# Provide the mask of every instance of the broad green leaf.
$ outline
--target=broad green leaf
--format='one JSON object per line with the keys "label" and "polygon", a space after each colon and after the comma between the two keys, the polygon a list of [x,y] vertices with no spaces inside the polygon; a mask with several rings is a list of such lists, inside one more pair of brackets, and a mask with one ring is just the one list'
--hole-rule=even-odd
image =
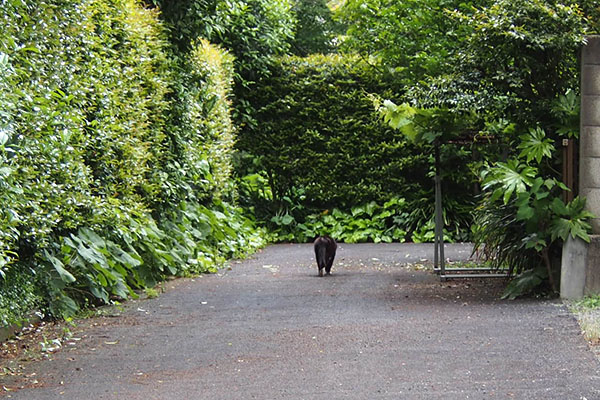
{"label": "broad green leaf", "polygon": [[357,207],[352,207],[351,212],[352,216],[355,217],[360,215],[364,213],[365,211],[365,206],[355,206]]}
{"label": "broad green leaf", "polygon": [[383,116],[386,123],[394,129],[399,130],[411,141],[415,141],[418,133],[416,132],[413,119],[417,111],[407,103],[405,103],[398,105],[389,100],[385,100],[379,111]]}
{"label": "broad green leaf", "polygon": [[503,299],[508,299],[512,300],[518,297],[529,293],[543,282],[547,277],[547,271],[543,268],[538,268],[525,271],[513,278],[505,290],[502,296]]}
{"label": "broad green leaf", "polygon": [[80,228],[79,233],[80,237],[85,240],[89,243],[101,248],[106,246],[106,243],[104,239],[91,230],[87,228]]}
{"label": "broad green leaf", "polygon": [[535,210],[527,204],[524,205],[519,207],[517,213],[517,219],[520,220],[528,220],[532,218],[535,214]]}
{"label": "broad green leaf", "polygon": [[76,278],[68,271],[64,268],[64,264],[57,258],[51,255],[46,251],[44,251],[45,258],[50,262],[56,271],[59,275],[62,281],[66,283],[72,283],[76,281]]}
{"label": "broad green leaf", "polygon": [[554,198],[551,204],[551,208],[554,213],[560,216],[565,216],[569,214],[569,211],[567,207],[561,199],[557,197],[558,198]]}
{"label": "broad green leaf", "polygon": [[75,315],[79,310],[79,305],[71,297],[61,294],[58,299],[55,300],[55,304],[51,304],[51,310],[54,315],[59,315],[66,319]]}
{"label": "broad green leaf", "polygon": [[13,171],[12,168],[8,167],[0,167],[0,178],[5,178],[9,176],[12,172]]}
{"label": "broad green leaf", "polygon": [[518,147],[518,148],[522,150],[518,157],[526,158],[527,163],[535,159],[538,164],[541,162],[544,157],[551,158],[554,148],[552,139],[546,138],[544,130],[537,126],[535,129],[530,129],[529,134],[520,136],[521,142]]}
{"label": "broad green leaf", "polygon": [[10,138],[9,134],[4,129],[0,129],[0,146],[4,146],[8,141]]}
{"label": "broad green leaf", "polygon": [[518,194],[526,191],[527,187],[533,185],[535,177],[537,173],[537,169],[527,165],[523,165],[514,159],[506,163],[498,163],[496,167],[491,168],[490,172],[486,177],[484,181],[484,191],[495,186],[495,191],[502,191],[504,205],[508,203],[514,191]]}
{"label": "broad green leaf", "polygon": [[286,214],[282,217],[281,222],[284,225],[289,225],[293,223],[294,222],[294,218],[289,214]]}
{"label": "broad green leaf", "polygon": [[[554,240],[558,238],[563,239],[561,240],[566,240],[571,233],[573,229],[572,223],[570,220],[563,218],[557,218],[552,222],[551,229],[552,239]],[[575,237],[575,235],[572,236]]]}
{"label": "broad green leaf", "polygon": [[368,203],[365,208],[365,212],[366,212],[368,216],[373,216],[373,215],[375,211],[378,206],[377,206],[376,202],[372,201],[373,202]]}

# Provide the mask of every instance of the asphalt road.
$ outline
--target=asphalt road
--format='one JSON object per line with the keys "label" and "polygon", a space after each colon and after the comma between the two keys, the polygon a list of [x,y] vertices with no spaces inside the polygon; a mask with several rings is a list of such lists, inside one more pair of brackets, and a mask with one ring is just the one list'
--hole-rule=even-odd
{"label": "asphalt road", "polygon": [[[272,245],[247,261],[237,262],[219,274],[178,281],[157,299],[129,302],[120,317],[94,319],[80,334],[86,338],[52,356],[52,360],[33,363],[26,367],[36,383],[27,389],[3,394],[11,399],[228,399],[532,399],[600,399],[600,365],[581,336],[576,320],[559,301],[534,300],[502,301],[497,299],[503,285],[498,280],[441,282],[432,272],[406,265],[432,258],[432,245],[340,245],[332,276],[319,278],[311,245]],[[445,253],[452,260],[469,258],[469,246],[452,244]]]}

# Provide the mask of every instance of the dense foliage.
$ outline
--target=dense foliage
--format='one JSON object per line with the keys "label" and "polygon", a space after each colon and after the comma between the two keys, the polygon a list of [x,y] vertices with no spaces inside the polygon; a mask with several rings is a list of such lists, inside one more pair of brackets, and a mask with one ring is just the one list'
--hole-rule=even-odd
{"label": "dense foliage", "polygon": [[[343,241],[427,241],[433,238],[433,147],[440,147],[443,178],[445,230],[448,240],[468,240],[475,210],[474,238],[496,266],[506,266],[523,275],[506,292],[511,297],[553,277],[562,241],[569,235],[587,239],[587,225],[583,199],[563,203],[556,145],[562,137],[577,138],[578,53],[585,32],[598,32],[600,10],[595,1],[515,0],[348,0],[340,3],[317,0],[0,0],[0,309],[0,323],[5,324],[41,305],[53,315],[71,316],[81,305],[105,303],[135,295],[135,289],[153,285],[165,276],[212,271],[225,260],[261,243],[248,216],[253,214],[270,227],[277,240],[307,240],[326,232]],[[232,178],[234,158],[239,189]],[[231,205],[239,201],[245,211]]]}
{"label": "dense foliage", "polygon": [[[479,244],[485,246],[496,265],[504,264],[521,274],[506,294],[512,296],[531,290],[536,279],[541,283],[548,280],[552,292],[557,290],[556,278],[563,241],[570,235],[586,239],[589,226],[585,221],[590,215],[583,211],[584,201],[577,198],[570,204],[564,204],[561,199],[562,190],[557,166],[560,155],[554,143],[565,137],[578,137],[578,126],[569,116],[578,114],[578,102],[572,91],[565,97],[569,90],[578,88],[578,52],[584,41],[583,34],[586,28],[581,8],[575,2],[563,4],[541,1],[496,1],[493,5],[477,13],[477,18],[472,21],[473,32],[467,41],[464,63],[471,66],[466,70],[478,72],[470,74],[479,80],[478,87],[485,85],[494,100],[495,118],[505,118],[515,123],[515,135],[510,138],[509,145],[513,148],[507,162],[491,165],[483,171],[482,178],[488,194],[484,200],[477,219],[480,223],[476,237]],[[503,210],[503,216],[499,218],[498,210]],[[529,286],[518,284],[529,281]],[[495,226],[493,232],[487,226]]]}
{"label": "dense foliage", "polygon": [[458,12],[451,13],[452,18],[462,22],[467,27],[469,33],[457,49],[449,67],[450,73],[441,75],[430,84],[427,100],[438,103],[442,102],[451,107],[459,106],[477,109],[528,126],[548,123],[548,118],[544,119],[557,96],[578,85],[578,69],[577,54],[584,42],[583,35],[585,29],[583,17],[577,5],[565,5],[544,1],[505,1],[497,0],[488,7],[476,11],[471,15]]}
{"label": "dense foliage", "polygon": [[[399,163],[404,146],[395,139],[391,131],[382,126],[373,114],[372,103],[366,94],[370,92],[386,92],[391,95],[384,82],[378,79],[367,66],[355,58],[338,56],[312,56],[308,58],[289,57],[281,60],[271,73],[271,78],[262,85],[253,98],[258,110],[257,119],[262,123],[249,134],[241,136],[239,148],[250,152],[258,157],[268,176],[275,201],[291,195],[294,188],[302,189],[309,202],[324,207],[335,205],[346,206],[372,200],[395,192],[396,187],[408,184],[402,177],[388,171],[401,169]],[[396,176],[389,181],[381,178]]]}
{"label": "dense foliage", "polygon": [[295,30],[291,44],[291,50],[294,55],[301,56],[306,56],[312,54],[326,54],[335,52],[337,48],[337,36],[343,32],[343,25],[338,22],[334,19],[334,14],[325,0],[294,0],[292,10],[296,16],[297,21]]}
{"label": "dense foliage", "polygon": [[175,51],[184,58],[189,54],[191,43],[203,38],[228,50],[234,57],[235,74],[234,97],[234,115],[237,127],[241,130],[258,125],[250,100],[256,91],[255,85],[258,81],[268,78],[271,64],[277,56],[287,54],[294,34],[295,18],[290,0],[147,0],[161,8],[161,18],[166,22]]}
{"label": "dense foliage", "polygon": [[[539,125],[519,136],[517,151],[505,162],[488,165],[482,170],[482,178],[486,195],[476,213],[475,243],[495,266],[508,268],[520,275],[507,287],[506,296],[512,298],[528,292],[547,281],[551,291],[556,292],[562,243],[570,236],[589,241],[588,233],[591,227],[588,221],[593,215],[585,210],[585,199],[578,197],[566,204],[563,200],[564,191],[569,190],[557,177],[551,166],[555,150],[554,141]],[[578,101],[573,92],[569,92],[557,101],[552,110],[560,122],[555,132],[556,136],[577,137],[578,127],[572,117],[579,114]]]}
{"label": "dense foliage", "polygon": [[34,307],[46,305],[51,314],[69,316],[85,303],[104,303],[134,295],[133,289],[151,285],[163,276],[212,270],[225,259],[254,246],[253,226],[235,209],[225,203],[236,195],[230,177],[234,133],[229,102],[233,72],[231,55],[203,41],[194,41],[187,61],[173,56],[157,11],[141,8],[135,0],[49,0],[45,1],[4,1],[0,16],[0,110],[0,312],[0,322],[6,323]]}
{"label": "dense foliage", "polygon": [[[400,242],[411,241],[416,243],[433,242],[435,225],[432,216],[433,210],[429,200],[429,192],[426,197],[414,200],[409,203],[403,198],[392,198],[382,204],[372,201],[366,204],[351,207],[349,211],[343,211],[337,208],[329,209],[307,215],[301,219],[295,216],[300,205],[294,205],[292,209],[271,218],[269,226],[275,240],[284,241],[310,241],[326,232],[342,242],[349,243],[372,242],[376,243],[385,242]],[[444,205],[444,215],[446,222],[444,236],[446,241],[464,240],[466,236],[465,228],[469,226],[470,220],[468,213],[472,206],[452,202]]]}
{"label": "dense foliage", "polygon": [[484,191],[482,202],[476,213],[475,236],[478,249],[484,249],[493,264],[521,274],[508,289],[507,296],[514,297],[547,280],[553,292],[557,289],[554,278],[563,240],[569,235],[587,240],[589,213],[584,212],[584,200],[576,198],[571,204],[562,203],[561,196],[566,187],[561,184],[558,172],[559,153],[554,145],[561,137],[578,137],[578,110],[575,92],[578,82],[578,51],[584,43],[584,34],[589,24],[580,6],[575,2],[495,0],[482,7],[468,10],[447,10],[446,14],[455,26],[461,26],[462,38],[448,55],[444,70],[416,84],[408,91],[403,104],[384,103],[382,110],[388,123],[411,138],[425,144],[436,144],[460,135],[453,121],[470,121],[472,138],[482,134],[491,137],[504,148],[503,160],[486,159],[480,175]]}
{"label": "dense foliage", "polygon": [[[431,221],[433,205],[427,201],[433,197],[430,156],[423,153],[400,135],[384,125],[374,112],[372,93],[393,97],[395,85],[359,58],[346,55],[314,55],[306,58],[292,57],[281,58],[272,71],[270,79],[258,86],[253,98],[253,106],[257,109],[256,118],[260,123],[254,130],[242,132],[239,142],[241,175],[258,174],[247,177],[241,200],[254,207],[256,215],[278,231],[280,240],[307,240],[319,233],[318,227],[306,216],[337,208],[340,213],[353,214],[353,208],[375,202],[381,205],[395,198],[402,198],[413,211],[409,220],[399,219],[382,227],[381,234],[390,228],[403,230],[408,237]],[[468,205],[472,204],[470,192],[473,177],[456,171],[447,175],[446,188],[450,199],[447,211],[450,236],[457,240],[467,239],[469,223]],[[449,148],[445,152],[447,162],[464,169],[472,161],[470,152]],[[355,241],[379,240],[381,235],[349,235],[342,235]],[[353,223],[349,218],[345,229],[352,230]],[[394,239],[404,239],[404,234]],[[308,223],[308,232],[303,228]]]}
{"label": "dense foliage", "polygon": [[346,0],[340,10],[338,18],[349,27],[341,45],[347,52],[357,52],[367,59],[382,65],[382,71],[391,74],[400,82],[409,87],[424,79],[437,76],[445,71],[452,54],[464,39],[468,31],[467,26],[456,19],[449,18],[449,12],[456,10],[468,14],[473,12],[475,7],[485,6],[490,0],[467,1],[463,0]]}
{"label": "dense foliage", "polygon": [[293,35],[295,20],[291,9],[292,5],[289,0],[235,0],[231,1],[217,0],[153,0],[161,9],[162,18],[170,25],[170,35],[179,50],[186,51],[190,49],[191,43],[201,38],[220,45],[230,51],[235,57],[238,72],[245,79],[253,80],[267,73],[271,58],[285,53],[289,48],[289,42]]}

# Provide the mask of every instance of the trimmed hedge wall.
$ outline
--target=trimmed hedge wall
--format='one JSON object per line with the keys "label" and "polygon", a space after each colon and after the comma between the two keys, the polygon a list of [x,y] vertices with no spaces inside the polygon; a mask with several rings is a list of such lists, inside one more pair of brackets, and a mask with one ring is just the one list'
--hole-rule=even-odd
{"label": "trimmed hedge wall", "polygon": [[188,58],[173,55],[157,11],[146,9],[133,0],[15,0],[4,2],[0,15],[0,261],[0,324],[11,323],[37,303],[54,315],[71,316],[85,303],[104,303],[134,295],[133,289],[153,285],[165,275],[195,273],[212,270],[223,260],[259,244],[254,227],[236,209],[223,202],[233,199],[236,191],[231,181],[231,153],[235,134],[228,100],[232,81],[232,56],[204,41],[196,42]]}
{"label": "trimmed hedge wall", "polygon": [[282,58],[272,71],[272,77],[261,86],[254,97],[257,110],[258,128],[242,132],[238,148],[259,158],[267,175],[276,200],[292,194],[294,188],[302,188],[308,205],[318,207],[346,207],[396,196],[399,191],[417,190],[417,184],[424,181],[428,171],[427,157],[420,155],[398,134],[385,126],[377,117],[369,93],[377,93],[386,98],[394,97],[391,82],[386,82],[359,58],[345,55],[314,55],[306,58],[290,57]]}
{"label": "trimmed hedge wall", "polygon": [[[280,240],[311,240],[316,234],[328,232],[346,240],[359,241],[379,240],[376,230],[387,231],[403,230],[404,234],[382,234],[388,240],[428,240],[433,237],[433,156],[407,142],[404,136],[388,127],[376,116],[372,92],[383,98],[393,99],[404,92],[391,81],[386,81],[385,76],[358,57],[347,55],[315,55],[304,58],[294,57],[281,58],[273,68],[271,79],[263,82],[253,97],[258,127],[242,129],[238,146],[241,154],[238,172],[243,178],[240,197],[277,235]],[[468,239],[473,203],[474,174],[461,172],[470,170],[469,166],[474,160],[470,149],[446,146],[442,149],[444,162],[447,167],[444,177],[445,212],[450,239],[463,240]],[[377,204],[381,206],[390,201],[403,203],[405,216],[385,213],[386,225],[375,229],[365,229],[365,235],[347,234],[332,226],[342,224],[347,229],[352,226],[355,210]],[[335,225],[326,220],[333,210],[338,217]]]}

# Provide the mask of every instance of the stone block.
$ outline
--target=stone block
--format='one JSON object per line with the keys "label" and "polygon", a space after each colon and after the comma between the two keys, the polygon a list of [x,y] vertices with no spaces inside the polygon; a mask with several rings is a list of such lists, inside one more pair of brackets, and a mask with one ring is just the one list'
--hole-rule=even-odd
{"label": "stone block", "polygon": [[593,65],[582,65],[582,85],[581,90],[583,95],[600,95],[600,64]]}
{"label": "stone block", "polygon": [[584,296],[586,276],[587,252],[587,243],[580,239],[573,239],[569,236],[563,247],[561,263],[561,271],[560,294],[561,298],[568,299],[580,299]]}
{"label": "stone block", "polygon": [[600,218],[594,218],[589,221],[589,222],[591,226],[593,234],[594,233],[600,233]]}
{"label": "stone block", "polygon": [[584,296],[600,294],[600,241],[597,236],[588,246],[588,251],[586,267],[586,278],[584,292]]}
{"label": "stone block", "polygon": [[583,126],[581,131],[580,139],[581,157],[600,157],[600,127],[587,126]]}
{"label": "stone block", "polygon": [[598,217],[590,221],[593,233],[589,244],[580,239],[568,238],[564,244],[561,265],[561,297],[568,299],[579,299],[587,295],[600,294],[600,36],[587,36],[587,44],[582,51],[582,83],[580,155],[579,194],[586,198],[586,209]]}
{"label": "stone block", "polygon": [[583,47],[582,56],[583,65],[590,64],[600,64],[600,36],[594,35],[586,36],[587,44]]}
{"label": "stone block", "polygon": [[597,211],[597,213],[600,217],[600,189],[598,188],[591,187],[585,184],[583,180],[580,183],[580,195],[586,197],[586,209],[591,212]]}
{"label": "stone block", "polygon": [[563,299],[580,299],[585,296],[600,294],[600,236],[592,234],[590,243],[587,243],[580,239],[568,238],[563,247],[563,251],[561,263],[561,283],[560,294]]}
{"label": "stone block", "polygon": [[581,106],[581,122],[582,126],[600,126],[600,96],[582,95]]}
{"label": "stone block", "polygon": [[585,188],[600,188],[600,158],[594,157],[582,157],[580,161],[580,169],[581,179],[584,184]]}

